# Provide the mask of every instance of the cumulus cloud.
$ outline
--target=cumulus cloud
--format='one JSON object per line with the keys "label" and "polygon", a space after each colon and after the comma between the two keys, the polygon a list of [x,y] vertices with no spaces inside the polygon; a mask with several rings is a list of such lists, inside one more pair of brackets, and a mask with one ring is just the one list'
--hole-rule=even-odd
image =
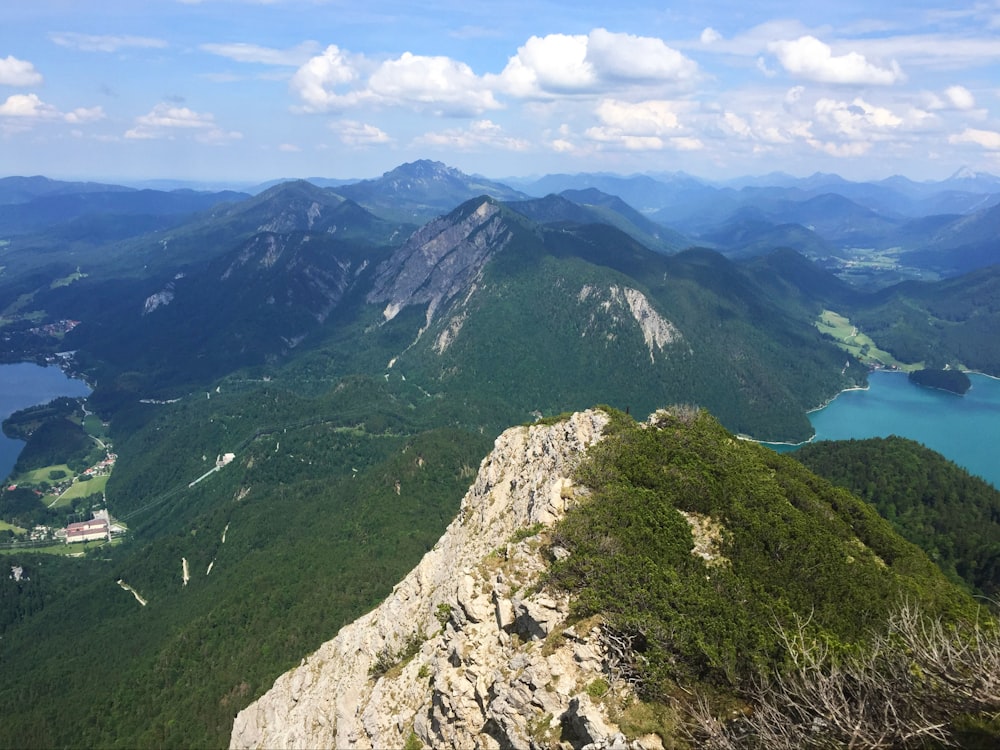
{"label": "cumulus cloud", "polygon": [[377,68],[368,81],[368,90],[379,102],[394,105],[402,104],[439,114],[456,115],[473,115],[501,107],[491,92],[483,86],[481,80],[467,64],[442,56],[419,56],[407,52],[397,59],[386,61]]}
{"label": "cumulus cloud", "polygon": [[293,76],[290,83],[292,89],[302,100],[306,111],[326,111],[344,103],[345,95],[336,93],[337,88],[353,83],[359,76],[356,62],[336,45],[329,45],[321,54],[311,58],[300,67]]}
{"label": "cumulus cloud", "polygon": [[9,96],[0,106],[0,117],[18,119],[24,121],[36,120],[61,121],[73,124],[82,124],[104,119],[106,115],[100,106],[89,108],[79,108],[67,113],[60,112],[56,107],[41,100],[37,95],[33,94],[21,94]]}
{"label": "cumulus cloud", "polygon": [[610,32],[599,27],[586,35],[555,34],[529,38],[499,73],[476,74],[468,64],[445,56],[425,56],[406,52],[398,57],[378,62],[331,45],[302,64],[292,77],[290,87],[302,103],[301,112],[321,112],[346,109],[364,104],[375,107],[404,107],[417,111],[446,116],[475,116],[504,107],[496,97],[499,92],[515,98],[553,100],[564,96],[589,95],[611,91],[641,91],[644,87],[687,86],[698,76],[698,65],[657,38]]}
{"label": "cumulus cloud", "polygon": [[35,94],[18,94],[9,96],[4,103],[0,105],[0,116],[20,118],[50,119],[60,117],[57,109],[51,105],[45,103]]}
{"label": "cumulus cloud", "polygon": [[89,108],[77,108],[67,113],[63,116],[66,122],[73,124],[79,124],[101,120],[105,118],[106,116],[101,105]]}
{"label": "cumulus cloud", "polygon": [[294,144],[288,143],[282,143],[277,147],[280,152],[289,153],[297,153],[301,151],[300,147]]}
{"label": "cumulus cloud", "polygon": [[624,84],[681,84],[693,80],[698,72],[697,64],[659,39],[611,32],[599,27],[586,35],[553,34],[543,37],[532,36],[510,60],[499,76],[490,76],[498,88],[513,96],[529,98],[549,98],[557,96],[606,91]]}
{"label": "cumulus cloud", "polygon": [[358,147],[388,143],[393,140],[388,134],[376,126],[352,120],[342,120],[330,124],[331,128],[337,133],[341,141],[347,145]]}
{"label": "cumulus cloud", "polygon": [[5,58],[0,59],[0,85],[23,87],[40,85],[43,81],[43,76],[37,72],[31,62],[20,60],[10,55]]}
{"label": "cumulus cloud", "polygon": [[697,74],[697,65],[678,51],[669,47],[659,38],[638,36],[622,33],[612,33],[602,28],[593,30],[588,37],[587,59],[594,67],[599,77],[606,81],[617,81],[681,82],[691,80]]}
{"label": "cumulus cloud", "polygon": [[717,31],[711,27],[706,27],[702,32],[700,36],[700,40],[702,44],[709,45],[722,40],[722,35]]}
{"label": "cumulus cloud", "polygon": [[650,100],[638,102],[629,102],[611,99],[605,99],[600,102],[595,112],[601,124],[587,129],[585,134],[589,139],[604,144],[620,146],[628,150],[661,150],[667,148],[683,150],[697,150],[704,147],[698,138],[682,134],[676,103],[663,100]]}
{"label": "cumulus cloud", "polygon": [[633,103],[610,99],[605,99],[600,102],[596,109],[596,114],[604,126],[626,133],[637,135],[665,135],[677,130],[680,126],[674,104],[670,101],[652,100]]}
{"label": "cumulus cloud", "polygon": [[[353,56],[331,44],[321,55],[315,56],[301,66],[291,79],[291,87],[304,103],[302,110],[308,112],[320,112],[345,109],[364,103],[380,106],[402,106],[421,111],[447,115],[475,115],[487,110],[501,108],[492,92],[467,64],[442,56],[423,56],[405,52],[400,57],[375,64],[360,56]],[[369,73],[367,80],[362,80],[364,71]]]}
{"label": "cumulus cloud", "polygon": [[807,35],[794,40],[786,40],[769,43],[768,48],[777,58],[784,69],[793,75],[818,82],[841,84],[864,84],[889,85],[902,80],[904,75],[894,59],[888,67],[880,67],[870,62],[861,54],[853,51],[843,55],[834,55],[830,46],[813,36]]}
{"label": "cumulus cloud", "polygon": [[215,43],[203,44],[199,47],[204,51],[242,63],[256,63],[279,66],[300,66],[306,63],[315,55],[319,45],[313,41],[307,41],[295,47],[283,50],[246,43]]}
{"label": "cumulus cloud", "polygon": [[832,131],[851,140],[866,140],[879,131],[893,130],[903,124],[903,119],[886,108],[874,106],[859,97],[850,102],[838,101],[827,98],[818,99],[814,108],[818,120],[824,123]]}
{"label": "cumulus cloud", "polygon": [[944,93],[948,100],[955,109],[964,110],[972,110],[975,106],[975,99],[972,93],[966,88],[959,85],[948,87]]}
{"label": "cumulus cloud", "polygon": [[73,32],[54,32],[49,35],[50,40],[60,46],[83,51],[112,53],[127,48],[162,49],[168,46],[166,41],[154,38],[135,36],[91,35]]}
{"label": "cumulus cloud", "polygon": [[979,129],[967,128],[961,133],[953,135],[949,137],[949,142],[953,144],[963,144],[965,143],[977,145],[988,151],[1000,152],[1000,132]]}
{"label": "cumulus cloud", "polygon": [[472,123],[468,128],[456,128],[438,132],[427,133],[416,139],[415,143],[422,145],[468,151],[485,147],[510,151],[525,151],[529,149],[531,144],[526,140],[506,135],[500,126],[488,119],[483,119]]}
{"label": "cumulus cloud", "polygon": [[178,132],[190,131],[199,142],[210,144],[221,144],[242,138],[242,134],[236,131],[226,131],[216,126],[213,114],[196,112],[186,107],[175,106],[165,102],[160,102],[149,113],[136,118],[134,127],[125,132],[125,139],[142,140],[175,137]]}

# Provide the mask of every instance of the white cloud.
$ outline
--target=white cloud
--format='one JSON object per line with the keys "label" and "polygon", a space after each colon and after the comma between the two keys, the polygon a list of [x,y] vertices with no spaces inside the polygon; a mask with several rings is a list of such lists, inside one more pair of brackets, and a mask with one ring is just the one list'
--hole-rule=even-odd
{"label": "white cloud", "polygon": [[526,140],[513,137],[504,134],[500,126],[488,119],[483,119],[474,122],[467,128],[456,128],[438,132],[426,133],[415,140],[415,144],[455,149],[466,151],[479,149],[485,147],[511,151],[525,151],[529,149],[531,144]]}
{"label": "white cloud", "polygon": [[753,132],[747,121],[743,118],[731,112],[726,112],[723,117],[724,126],[733,134],[743,138],[752,138]]}
{"label": "white cloud", "polygon": [[64,118],[67,123],[78,124],[103,120],[106,116],[101,105],[89,108],[77,108],[70,112],[65,114]]}
{"label": "white cloud", "polygon": [[497,83],[511,95],[525,97],[538,96],[544,93],[571,93],[591,88],[596,80],[596,74],[591,64],[587,60],[587,36],[553,34],[545,37],[532,36],[509,61],[497,78]]}
{"label": "white cloud", "polygon": [[297,153],[301,151],[300,147],[294,144],[288,143],[282,143],[277,147],[280,152],[291,153]]}
{"label": "white cloud", "polygon": [[497,76],[486,76],[501,89],[512,96],[531,98],[544,98],[606,91],[618,88],[623,84],[645,84],[670,85],[687,84],[697,76],[698,68],[695,63],[657,38],[610,32],[599,27],[586,35],[553,34],[543,37],[531,37],[508,62],[504,70]]}
{"label": "white cloud", "polygon": [[383,62],[368,80],[368,91],[381,103],[392,105],[407,105],[419,109],[428,109],[438,114],[459,115],[475,115],[487,110],[500,108],[491,91],[485,88],[481,80],[467,64],[442,56],[420,56],[406,52],[400,58]]}
{"label": "white cloud", "polygon": [[954,85],[945,90],[945,95],[953,107],[960,110],[972,110],[975,106],[975,99],[972,93],[964,87],[959,85]]}
{"label": "white cloud", "polygon": [[723,39],[722,35],[717,31],[711,27],[706,27],[702,32],[700,36],[700,42],[705,45],[710,45]]}
{"label": "white cloud", "polygon": [[300,66],[305,64],[315,55],[319,44],[310,40],[295,47],[283,50],[246,43],[219,43],[201,44],[200,49],[209,53],[244,63],[256,63],[280,66]]}
{"label": "white cloud", "polygon": [[797,39],[773,42],[767,47],[778,59],[785,70],[793,75],[820,82],[842,84],[866,84],[887,85],[903,80],[903,75],[897,63],[893,60],[888,67],[880,67],[870,62],[862,55],[854,51],[841,55],[833,55],[831,47],[813,36],[807,35]]}
{"label": "white cloud", "polygon": [[[479,114],[487,110],[501,108],[490,88],[464,63],[442,56],[420,56],[408,52],[377,65],[359,56],[350,55],[334,45],[330,45],[322,54],[314,57],[298,69],[291,80],[291,88],[304,101],[303,112],[318,112],[346,109],[365,102],[374,106],[401,106],[437,114],[466,116]],[[367,79],[362,82],[362,72],[371,71]]]}
{"label": "white cloud", "polygon": [[343,120],[329,124],[331,128],[337,133],[341,141],[347,145],[360,147],[372,145],[389,143],[393,140],[389,135],[376,126],[352,120]]}
{"label": "white cloud", "polygon": [[124,137],[131,140],[144,140],[162,138],[174,138],[177,132],[191,132],[197,141],[214,145],[226,143],[242,138],[242,133],[235,131],[224,131],[215,124],[214,115],[207,113],[198,113],[186,107],[176,106],[163,102],[154,107],[149,113],[136,118],[134,127],[125,132]]}
{"label": "white cloud", "polygon": [[605,99],[600,102],[596,109],[596,113],[603,126],[629,135],[658,136],[671,134],[680,127],[674,104],[670,101],[652,100],[633,103],[610,99]]}
{"label": "white cloud", "polygon": [[293,76],[290,83],[292,89],[304,102],[304,110],[313,112],[329,110],[344,103],[344,96],[335,93],[335,88],[353,83],[359,76],[356,63],[336,45],[329,45],[321,55],[314,56],[301,66]]}
{"label": "white cloud", "polygon": [[867,140],[880,131],[892,130],[903,124],[903,119],[887,109],[871,105],[859,97],[849,103],[825,98],[817,100],[814,109],[818,121],[826,125],[829,130],[851,140]]}
{"label": "white cloud", "polygon": [[639,151],[672,148],[679,150],[697,150],[703,148],[703,144],[698,138],[680,133],[682,127],[676,112],[678,104],[663,100],[650,100],[632,103],[619,100],[607,99],[600,102],[595,111],[601,124],[587,129],[585,133],[586,137],[601,144],[616,145],[627,150]]}
{"label": "white cloud", "polygon": [[697,64],[677,51],[669,47],[659,38],[634,36],[630,34],[614,33],[600,28],[592,31],[588,37],[587,58],[602,80],[673,82],[688,81],[697,74]]}
{"label": "white cloud", "polygon": [[0,85],[24,87],[40,85],[43,81],[43,76],[37,72],[31,62],[20,60],[12,56],[0,59]]}
{"label": "white cloud", "polygon": [[978,129],[966,128],[963,132],[949,137],[949,142],[953,144],[960,144],[967,143],[977,145],[988,151],[1000,152],[1000,132]]}
{"label": "white cloud", "polygon": [[166,41],[154,38],[135,36],[91,35],[73,32],[54,32],[49,35],[50,40],[57,45],[82,51],[111,53],[126,48],[163,49],[168,46]]}
{"label": "white cloud", "polygon": [[4,103],[0,105],[0,116],[19,118],[50,119],[60,117],[57,109],[51,105],[44,103],[37,95],[33,94],[19,94],[9,96]]}

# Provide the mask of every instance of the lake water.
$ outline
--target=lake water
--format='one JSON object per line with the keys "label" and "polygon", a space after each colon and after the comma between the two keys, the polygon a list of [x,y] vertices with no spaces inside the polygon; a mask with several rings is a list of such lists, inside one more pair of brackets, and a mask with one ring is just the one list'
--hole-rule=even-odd
{"label": "lake water", "polygon": [[[14,412],[32,405],[44,404],[59,396],[76,397],[90,395],[90,388],[82,381],[69,378],[58,367],[44,367],[31,363],[12,364],[0,365],[0,422]],[[0,479],[7,478],[15,463],[20,452],[24,445],[23,441],[13,440],[0,433]]]}
{"label": "lake water", "polygon": [[869,389],[843,392],[827,406],[809,415],[818,440],[858,439],[896,435],[916,440],[1000,488],[1000,380],[970,373],[972,388],[963,396],[911,384],[905,374],[879,371],[869,374]]}

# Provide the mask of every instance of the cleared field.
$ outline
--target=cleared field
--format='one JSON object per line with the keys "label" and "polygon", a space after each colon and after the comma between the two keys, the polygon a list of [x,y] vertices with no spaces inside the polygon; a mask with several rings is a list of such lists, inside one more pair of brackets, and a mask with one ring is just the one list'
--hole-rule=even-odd
{"label": "cleared field", "polygon": [[104,492],[108,480],[108,476],[99,476],[86,481],[76,481],[59,499],[55,506],[58,507],[71,503],[73,499],[86,497],[93,494]]}
{"label": "cleared field", "polygon": [[[74,472],[65,464],[60,464],[40,468],[21,474],[14,478],[18,484],[38,485],[42,482],[46,482],[50,484],[54,482],[63,481],[73,476]],[[61,479],[50,479],[50,472],[54,471],[62,471],[66,475]]]}
{"label": "cleared field", "polygon": [[879,348],[875,342],[867,335],[858,331],[857,327],[853,325],[847,317],[830,310],[823,310],[815,324],[817,329],[835,339],[840,347],[866,364],[894,367],[904,371],[910,371],[923,368],[923,363],[905,363],[898,360],[889,353]]}
{"label": "cleared field", "polygon": [[22,528],[2,520],[0,520],[0,531],[3,531],[7,530],[12,531],[16,534],[23,534],[27,531]]}

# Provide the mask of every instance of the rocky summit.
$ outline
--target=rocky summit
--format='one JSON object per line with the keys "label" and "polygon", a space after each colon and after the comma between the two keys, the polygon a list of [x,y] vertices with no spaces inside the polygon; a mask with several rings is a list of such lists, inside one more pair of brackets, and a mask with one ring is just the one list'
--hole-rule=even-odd
{"label": "rocky summit", "polygon": [[[580,746],[623,746],[625,739],[601,705],[591,700],[586,688],[605,673],[605,648],[599,623],[566,627],[569,596],[539,590],[538,581],[547,567],[538,537],[574,503],[580,491],[570,477],[588,447],[598,441],[609,417],[602,411],[586,411],[553,425],[515,427],[503,433],[481,466],[457,516],[435,547],[378,608],[341,630],[338,635],[277,680],[271,690],[236,716],[230,747],[235,748],[317,747],[403,747],[413,735],[427,747],[527,748],[549,735],[572,734]],[[658,736],[633,739],[631,747],[660,747]]]}

